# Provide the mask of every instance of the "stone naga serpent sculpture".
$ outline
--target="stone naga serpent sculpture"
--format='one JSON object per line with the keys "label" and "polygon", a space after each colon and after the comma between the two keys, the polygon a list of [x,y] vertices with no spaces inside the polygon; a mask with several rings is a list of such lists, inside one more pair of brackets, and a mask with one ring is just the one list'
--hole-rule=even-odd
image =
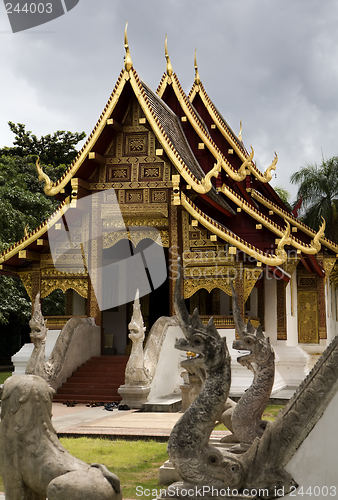
{"label": "stone naga serpent sculpture", "polygon": [[52,386],[62,370],[68,349],[77,329],[95,325],[93,318],[78,318],[74,317],[69,320],[63,328],[59,335],[48,361],[45,361],[45,348],[48,330],[47,323],[42,314],[40,299],[40,294],[38,293],[35,299],[32,319],[28,322],[31,329],[30,336],[34,346],[32,353],[27,363],[25,373],[31,375],[38,375],[48,382]]}
{"label": "stone naga serpent sculpture", "polygon": [[6,500],[45,500],[47,496],[49,500],[122,500],[122,494],[118,477],[101,464],[95,464],[89,465],[74,457],[61,445],[51,422],[52,398],[54,391],[40,376],[32,375],[15,375],[6,380],[2,389],[0,433],[0,472],[4,485]]}
{"label": "stone naga serpent sculpture", "polygon": [[[209,445],[209,438],[216,422],[220,417],[229,394],[231,379],[230,357],[225,338],[221,338],[211,319],[207,325],[203,324],[196,308],[192,316],[187,311],[184,300],[181,295],[180,260],[178,260],[178,276],[175,289],[174,300],[177,317],[185,338],[176,340],[175,347],[181,350],[195,352],[197,355],[186,360],[181,364],[184,368],[203,369],[206,375],[201,391],[195,400],[178,421],[172,430],[168,443],[168,455],[182,481],[171,485],[162,495],[163,499],[169,496],[181,499],[186,498],[188,490],[190,499],[202,497],[206,499],[222,498],[232,498],[228,492],[226,497],[224,491],[232,491],[236,498],[247,498],[246,489],[264,488],[267,493],[264,498],[275,498],[276,485],[283,487],[287,494],[295,484],[291,476],[282,468],[275,465],[279,442],[280,428],[275,426],[274,431],[266,434],[264,442],[260,446],[260,439],[256,438],[248,450],[241,454],[234,454],[221,447],[217,447]],[[199,487],[204,489],[202,494]]]}
{"label": "stone naga serpent sculpture", "polygon": [[202,322],[196,309],[190,317],[181,294],[181,281],[180,276],[176,282],[174,298],[176,315],[186,338],[176,339],[175,347],[180,350],[193,352],[197,355],[182,362],[181,366],[189,371],[203,369],[206,376],[201,392],[185,413],[181,417],[172,430],[168,443],[168,456],[185,483],[212,484],[222,487],[224,481],[232,487],[237,488],[241,485],[243,472],[242,467],[236,458],[224,457],[220,451],[214,447],[208,445],[210,435],[214,427],[216,421],[220,416],[229,393],[231,381],[231,360],[226,343],[226,338],[221,338],[211,319],[206,327]]}
{"label": "stone naga serpent sculpture", "polygon": [[275,355],[269,339],[265,337],[259,324],[256,331],[249,320],[246,325],[241,316],[238,303],[237,295],[231,282],[233,305],[233,314],[236,330],[240,339],[233,341],[233,348],[242,351],[249,351],[249,354],[238,357],[237,361],[254,373],[254,378],[251,385],[241,398],[237,404],[223,413],[221,422],[233,432],[233,435],[224,437],[221,442],[234,442],[239,441],[241,446],[237,449],[244,451],[247,450],[256,437],[261,437],[265,429],[267,422],[261,418],[270,397],[274,381],[275,373]]}

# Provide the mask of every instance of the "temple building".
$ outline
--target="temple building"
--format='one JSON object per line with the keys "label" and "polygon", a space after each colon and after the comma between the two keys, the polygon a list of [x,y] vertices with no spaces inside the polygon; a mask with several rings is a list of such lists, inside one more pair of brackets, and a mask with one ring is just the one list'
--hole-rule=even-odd
{"label": "temple building", "polygon": [[[291,348],[300,348],[309,353],[320,353],[337,333],[338,307],[336,290],[338,245],[325,238],[325,220],[317,233],[297,219],[288,209],[270,184],[278,159],[276,153],[263,174],[255,165],[253,147],[247,150],[242,139],[242,131],[236,135],[218,110],[203,86],[195,59],[195,77],[190,93],[186,96],[172,67],[166,46],[166,70],[155,93],[140,79],[133,65],[126,35],[125,62],[113,91],[90,136],[62,178],[53,184],[37,163],[39,178],[45,182],[45,193],[60,200],[60,206],[46,222],[0,255],[0,273],[20,277],[32,301],[39,291],[42,299],[59,288],[66,294],[66,316],[48,318],[48,328],[58,330],[73,316],[92,316],[101,330],[101,353],[114,355],[128,352],[128,325],[132,312],[132,300],[112,302],[107,300],[122,283],[108,268],[110,263],[120,262],[129,255],[144,255],[147,249],[157,247],[163,250],[167,275],[147,293],[141,293],[141,305],[147,332],[159,317],[172,315],[177,256],[182,258],[184,295],[191,312],[197,306],[203,321],[213,316],[218,330],[234,330],[230,282],[233,278],[243,314],[256,325],[260,323],[279,353]],[[151,259],[143,259],[147,277],[152,277]]]}

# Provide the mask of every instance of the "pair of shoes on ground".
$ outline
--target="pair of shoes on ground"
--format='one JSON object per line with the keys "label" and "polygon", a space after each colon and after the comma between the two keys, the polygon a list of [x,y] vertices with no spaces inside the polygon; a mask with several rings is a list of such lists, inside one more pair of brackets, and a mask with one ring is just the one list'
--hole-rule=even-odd
{"label": "pair of shoes on ground", "polygon": [[77,402],[75,401],[69,401],[62,403],[68,407],[73,407],[77,405]]}
{"label": "pair of shoes on ground", "polygon": [[104,403],[102,402],[96,402],[92,401],[88,403],[87,402],[86,407],[97,407],[104,406]]}
{"label": "pair of shoes on ground", "polygon": [[118,404],[118,410],[130,410],[130,407],[128,405],[124,404],[120,404],[119,406]]}
{"label": "pair of shoes on ground", "polygon": [[118,408],[118,403],[116,402],[112,402],[114,403],[107,403],[104,405],[104,409],[108,411],[112,411],[116,408]]}

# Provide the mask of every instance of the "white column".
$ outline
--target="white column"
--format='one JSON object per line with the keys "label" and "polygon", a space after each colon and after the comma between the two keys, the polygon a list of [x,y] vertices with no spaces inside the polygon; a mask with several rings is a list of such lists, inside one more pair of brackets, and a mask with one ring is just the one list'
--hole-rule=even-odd
{"label": "white column", "polygon": [[[297,270],[295,270],[289,283],[286,290],[287,294],[286,299],[287,327],[287,339],[286,346],[298,346],[298,330],[297,297]],[[291,286],[292,288],[292,294],[291,291]]]}
{"label": "white column", "polygon": [[265,335],[270,338],[271,345],[277,345],[277,291],[276,280],[271,276],[265,273],[264,277],[264,281],[265,311]]}

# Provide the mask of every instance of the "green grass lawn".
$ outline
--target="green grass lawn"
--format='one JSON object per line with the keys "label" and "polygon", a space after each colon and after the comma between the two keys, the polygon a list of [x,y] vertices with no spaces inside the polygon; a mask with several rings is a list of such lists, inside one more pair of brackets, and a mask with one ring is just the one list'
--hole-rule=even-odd
{"label": "green grass lawn", "polygon": [[12,375],[12,372],[0,372],[0,384],[3,384],[6,379]]}
{"label": "green grass lawn", "polygon": [[[155,490],[159,493],[161,488],[166,488],[158,483],[159,472],[159,467],[168,459],[167,450],[167,443],[161,443],[154,441],[127,441],[80,437],[78,438],[60,438],[61,444],[74,456],[88,463],[102,463],[107,466],[109,470],[118,476],[121,482],[123,493],[123,498],[147,500],[156,496],[151,494],[139,494],[143,492],[146,493],[145,489]],[[284,406],[274,405],[269,405],[263,415],[263,418],[267,420],[274,420],[279,410]],[[219,425],[215,429],[225,430],[224,425]],[[0,477],[0,491],[3,491],[3,485]],[[135,489],[139,486],[139,490]]]}

